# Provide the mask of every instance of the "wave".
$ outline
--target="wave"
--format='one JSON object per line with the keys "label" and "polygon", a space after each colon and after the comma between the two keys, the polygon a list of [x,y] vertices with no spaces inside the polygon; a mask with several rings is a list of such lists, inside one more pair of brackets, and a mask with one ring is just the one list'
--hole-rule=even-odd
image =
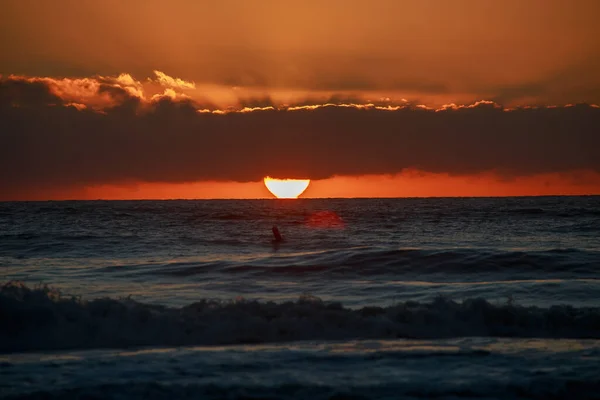
{"label": "wave", "polygon": [[171,263],[152,270],[150,274],[181,276],[191,276],[208,272],[238,273],[268,275],[274,273],[295,275],[299,273],[340,274],[354,274],[362,276],[422,274],[509,273],[519,277],[532,273],[563,274],[575,275],[579,277],[594,278],[598,272],[600,253],[570,248],[549,250],[536,252],[462,249],[442,250],[402,249],[390,249],[373,246],[358,247],[323,251],[284,253],[276,257],[268,256],[249,257],[242,261],[236,258],[202,262]]}
{"label": "wave", "polygon": [[0,352],[7,352],[85,348],[120,348],[146,346],[218,345],[237,344],[249,344],[306,340],[386,339],[395,338],[427,339],[476,336],[507,337],[580,338],[600,338],[600,307],[580,308],[558,305],[547,308],[525,307],[513,304],[493,304],[480,297],[458,302],[441,297],[427,303],[408,301],[385,307],[364,307],[360,309],[348,309],[337,303],[326,303],[311,295],[302,295],[297,301],[281,303],[238,300],[228,302],[206,299],[178,308],[146,304],[127,298],[118,299],[104,298],[88,301],[63,295],[57,290],[46,287],[30,288],[21,283],[9,282],[0,287]]}
{"label": "wave", "polygon": [[[200,220],[255,220],[272,217],[309,219],[319,212],[344,209],[346,214],[359,218],[364,211],[368,218],[386,221],[418,219],[428,216],[438,219],[479,216],[483,216],[487,219],[526,218],[596,218],[600,216],[600,204],[598,196],[566,196],[562,197],[484,198],[380,199],[299,199],[294,204],[303,207],[292,207],[266,199],[244,200],[182,200],[92,201],[4,202],[0,203],[0,215],[13,216],[21,213],[28,216],[44,217],[50,215],[72,217],[89,215],[98,218],[122,219],[154,216],[181,217],[189,221]],[[348,212],[346,204],[354,204],[356,212]]]}
{"label": "wave", "polygon": [[600,216],[600,210],[596,207],[566,207],[562,206],[558,207],[554,206],[549,208],[529,207],[522,208],[524,207],[507,208],[499,210],[501,212],[499,213],[488,209],[488,214],[492,217],[495,213],[498,217],[502,217],[502,214],[508,214],[526,216],[552,217],[551,218],[557,217],[566,218],[592,218]]}
{"label": "wave", "polygon": [[541,215],[547,213],[547,211],[541,208],[515,208],[511,209],[505,210],[505,212],[514,214],[535,215]]}

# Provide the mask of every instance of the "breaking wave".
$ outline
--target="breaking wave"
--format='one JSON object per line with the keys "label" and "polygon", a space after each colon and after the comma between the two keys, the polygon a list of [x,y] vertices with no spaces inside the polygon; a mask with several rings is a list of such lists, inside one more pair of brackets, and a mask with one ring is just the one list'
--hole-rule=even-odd
{"label": "breaking wave", "polygon": [[46,287],[30,288],[20,283],[10,282],[0,287],[0,352],[7,352],[85,348],[115,348],[147,346],[219,345],[261,343],[308,340],[382,339],[391,338],[420,338],[425,339],[474,336],[568,338],[600,338],[600,307],[582,308],[558,305],[547,308],[525,307],[513,304],[493,304],[480,297],[459,302],[440,297],[429,303],[409,301],[386,307],[365,307],[357,310],[346,308],[338,303],[326,303],[311,295],[302,295],[297,301],[281,303],[249,301],[241,299],[226,302],[206,299],[178,308],[146,304],[127,298],[122,299],[102,298],[88,301],[63,295],[57,290]]}

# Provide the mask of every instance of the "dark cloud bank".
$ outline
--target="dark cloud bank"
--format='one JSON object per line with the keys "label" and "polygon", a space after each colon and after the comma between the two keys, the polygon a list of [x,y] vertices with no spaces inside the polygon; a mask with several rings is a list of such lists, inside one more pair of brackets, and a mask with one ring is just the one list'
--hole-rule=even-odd
{"label": "dark cloud bank", "polygon": [[563,172],[584,169],[600,172],[600,108],[586,105],[551,108],[531,108],[506,111],[492,104],[441,111],[407,108],[394,111],[333,106],[292,111],[274,110],[217,114],[196,112],[198,106],[191,101],[177,102],[165,97],[149,104],[116,88],[100,88],[120,101],[118,105],[100,112],[66,105],[49,91],[43,82],[0,81],[0,166],[2,171],[0,183],[6,198],[12,192],[33,188],[112,183],[123,181],[178,182],[205,180],[258,181],[264,176],[325,178],[334,175],[382,174],[399,172],[408,167],[425,171],[464,174],[493,171],[509,177],[539,173]]}

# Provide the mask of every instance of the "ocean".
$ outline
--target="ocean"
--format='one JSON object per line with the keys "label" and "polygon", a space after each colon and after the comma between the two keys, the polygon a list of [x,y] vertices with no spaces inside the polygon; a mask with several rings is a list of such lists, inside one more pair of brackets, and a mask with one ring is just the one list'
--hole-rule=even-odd
{"label": "ocean", "polygon": [[[171,399],[423,399],[600,399],[600,196],[483,198],[112,201],[0,202],[0,398]],[[278,227],[285,240],[273,241],[272,226]]]}

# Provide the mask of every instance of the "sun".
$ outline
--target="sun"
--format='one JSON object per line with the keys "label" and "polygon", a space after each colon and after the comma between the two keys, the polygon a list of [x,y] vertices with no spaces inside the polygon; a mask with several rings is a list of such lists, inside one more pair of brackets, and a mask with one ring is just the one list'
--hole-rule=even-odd
{"label": "sun", "polygon": [[310,181],[309,179],[277,179],[266,176],[264,179],[264,183],[267,188],[275,197],[283,199],[286,198],[296,198],[300,195],[306,190],[309,185]]}

